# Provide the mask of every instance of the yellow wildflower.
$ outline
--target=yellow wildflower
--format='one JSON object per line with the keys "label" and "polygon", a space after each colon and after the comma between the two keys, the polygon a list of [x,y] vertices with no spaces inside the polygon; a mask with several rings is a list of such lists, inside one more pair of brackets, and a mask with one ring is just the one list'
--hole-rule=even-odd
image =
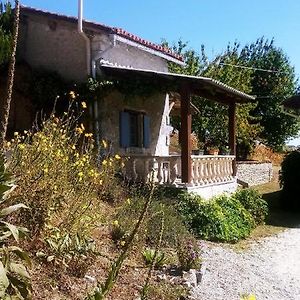
{"label": "yellow wildflower", "polygon": [[83,131],[85,130],[85,128],[83,124],[82,125],[82,122],[80,126]]}
{"label": "yellow wildflower", "polygon": [[18,132],[14,132],[14,136],[18,136],[19,133]]}
{"label": "yellow wildflower", "polygon": [[118,220],[115,220],[115,222],[114,220],[112,224],[115,226],[119,226],[119,224]]}
{"label": "yellow wildflower", "polygon": [[22,150],[25,148],[25,145],[23,144],[19,144],[18,147],[21,151]]}
{"label": "yellow wildflower", "polygon": [[44,170],[43,170],[46,175],[48,172],[48,168],[46,168],[48,167],[44,168]]}
{"label": "yellow wildflower", "polygon": [[82,104],[81,105],[83,109],[86,109],[87,107],[86,102],[84,101],[80,103]]}
{"label": "yellow wildflower", "polygon": [[124,246],[126,242],[123,240],[120,242],[121,247],[122,246]]}
{"label": "yellow wildflower", "polygon": [[82,134],[83,134],[83,132],[82,128],[77,127],[76,130],[77,133]]}
{"label": "yellow wildflower", "polygon": [[72,144],[71,149],[75,150],[76,148],[74,144],[73,146]]}
{"label": "yellow wildflower", "polygon": [[108,148],[106,147],[108,146],[106,141],[104,140],[102,140],[102,144],[104,148]]}
{"label": "yellow wildflower", "polygon": [[85,133],[85,137],[89,137],[88,138],[93,136],[93,134],[91,133]]}
{"label": "yellow wildflower", "polygon": [[69,94],[71,98],[71,99],[75,99],[76,97],[76,95],[74,91],[70,91]]}
{"label": "yellow wildflower", "polygon": [[115,157],[115,159],[120,160],[121,159],[120,155],[116,154]]}
{"label": "yellow wildflower", "polygon": [[131,203],[130,197],[129,199],[128,197],[126,201],[129,206]]}
{"label": "yellow wildflower", "polygon": [[107,165],[107,160],[103,160],[102,163],[102,165]]}

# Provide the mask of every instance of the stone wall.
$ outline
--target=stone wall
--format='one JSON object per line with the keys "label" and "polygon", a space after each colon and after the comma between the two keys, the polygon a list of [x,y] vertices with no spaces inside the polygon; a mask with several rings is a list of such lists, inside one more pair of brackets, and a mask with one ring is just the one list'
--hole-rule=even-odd
{"label": "stone wall", "polygon": [[246,183],[250,186],[252,186],[267,183],[271,181],[273,176],[272,167],[272,163],[268,162],[252,161],[240,161],[238,162],[237,163],[237,176],[238,180],[240,180]]}

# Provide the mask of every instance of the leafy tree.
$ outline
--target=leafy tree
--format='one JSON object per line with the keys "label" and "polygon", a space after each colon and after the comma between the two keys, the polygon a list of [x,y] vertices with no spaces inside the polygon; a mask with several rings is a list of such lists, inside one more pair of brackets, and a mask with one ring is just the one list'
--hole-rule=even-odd
{"label": "leafy tree", "polygon": [[281,105],[284,100],[295,93],[297,89],[297,83],[294,69],[287,56],[281,48],[275,46],[273,38],[271,41],[261,38],[255,42],[245,46],[241,49],[240,54],[242,65],[254,68],[251,80],[252,94],[257,95],[258,104],[253,112],[253,116],[259,117],[263,129],[259,137],[268,145],[276,149],[284,145],[285,140],[296,135],[299,130],[299,124],[296,119],[287,115],[282,112]]}
{"label": "leafy tree", "polygon": [[10,2],[3,3],[1,0],[0,5],[0,66],[8,62],[10,57],[11,51],[12,41],[12,37],[13,17],[12,10]]}

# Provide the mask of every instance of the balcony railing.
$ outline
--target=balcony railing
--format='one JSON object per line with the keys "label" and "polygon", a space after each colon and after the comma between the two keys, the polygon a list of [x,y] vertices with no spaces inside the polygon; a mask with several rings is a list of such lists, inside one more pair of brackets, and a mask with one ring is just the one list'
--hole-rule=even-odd
{"label": "balcony railing", "polygon": [[[153,175],[153,179],[155,183],[166,185],[180,186],[185,185],[181,180],[181,155],[159,156],[152,156],[132,155],[127,158],[125,163],[124,174],[127,179],[136,182],[149,182]],[[200,155],[202,156],[192,155],[192,179],[190,185],[193,186],[202,186],[212,184],[224,183],[233,180],[233,161],[236,156],[228,155]]]}

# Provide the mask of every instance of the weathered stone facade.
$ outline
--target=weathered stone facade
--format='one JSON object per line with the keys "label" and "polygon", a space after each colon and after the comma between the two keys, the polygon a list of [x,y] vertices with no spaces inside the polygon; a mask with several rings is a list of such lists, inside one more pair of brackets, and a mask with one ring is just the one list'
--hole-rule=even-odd
{"label": "weathered stone facade", "polygon": [[250,161],[241,161],[237,162],[237,176],[238,180],[240,180],[246,183],[250,186],[252,186],[267,183],[271,181],[273,176],[272,166],[272,162]]}

